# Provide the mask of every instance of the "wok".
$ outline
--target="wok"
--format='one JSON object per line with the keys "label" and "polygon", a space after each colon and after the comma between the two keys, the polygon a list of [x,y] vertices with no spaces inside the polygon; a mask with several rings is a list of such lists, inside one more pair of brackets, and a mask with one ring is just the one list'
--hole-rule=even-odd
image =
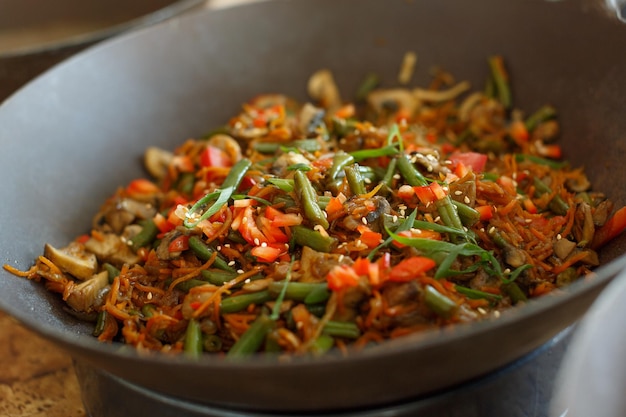
{"label": "wok", "polygon": [[[60,246],[89,229],[92,215],[117,186],[144,174],[139,160],[148,144],[171,149],[188,137],[197,136],[226,121],[249,98],[260,93],[283,92],[304,100],[306,79],[315,69],[331,68],[346,98],[369,71],[381,73],[387,85],[393,85],[403,53],[412,49],[420,56],[414,83],[427,83],[431,67],[437,64],[480,89],[487,75],[486,56],[503,53],[512,73],[516,106],[531,111],[548,102],[558,107],[563,125],[562,142],[566,157],[576,166],[585,166],[591,180],[620,206],[626,204],[625,169],[626,101],[626,27],[600,5],[582,1],[554,2],[526,0],[469,2],[462,0],[296,0],[261,3],[217,11],[201,11],[101,44],[62,63],[20,90],[0,107],[1,185],[2,261],[26,270],[41,252],[45,242]],[[297,358],[287,362],[261,356],[234,363],[210,356],[197,361],[182,357],[146,356],[118,345],[100,344],[90,334],[92,327],[63,312],[61,301],[38,284],[2,272],[0,279],[0,307],[31,329],[67,350],[79,361],[149,389],[199,403],[250,410],[303,412],[371,407],[429,395],[493,371],[527,354],[579,319],[612,277],[626,265],[626,236],[622,236],[600,253],[603,264],[594,277],[512,310],[495,320],[404,338],[345,357]]]}

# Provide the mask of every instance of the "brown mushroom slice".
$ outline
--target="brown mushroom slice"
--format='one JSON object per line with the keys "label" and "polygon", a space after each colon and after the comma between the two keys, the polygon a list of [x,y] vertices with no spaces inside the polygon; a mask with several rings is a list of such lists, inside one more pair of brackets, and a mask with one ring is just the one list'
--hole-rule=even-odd
{"label": "brown mushroom slice", "polygon": [[470,83],[466,81],[463,81],[446,90],[434,90],[417,88],[413,90],[413,94],[416,99],[421,102],[442,102],[451,100],[455,98],[465,92],[469,90],[471,87]]}
{"label": "brown mushroom slice", "polygon": [[95,255],[85,250],[84,246],[76,242],[73,242],[64,248],[58,249],[47,243],[44,248],[44,256],[48,259],[63,271],[81,280],[85,280],[91,278],[96,271],[97,267],[97,260]]}
{"label": "brown mushroom slice", "polygon": [[330,71],[325,68],[314,73],[309,79],[307,89],[310,97],[318,101],[322,107],[332,110],[339,108],[341,105],[341,100],[339,90]]}
{"label": "brown mushroom slice", "polygon": [[209,145],[222,150],[228,155],[233,163],[235,163],[242,159],[241,147],[237,141],[232,137],[226,134],[216,134],[211,136],[207,143]]}
{"label": "brown mushroom slice", "polygon": [[118,235],[111,233],[105,233],[98,237],[97,239],[92,237],[85,243],[85,248],[94,254],[102,262],[108,262],[118,267],[127,264],[135,264],[140,261],[140,257],[132,251],[132,250]]}
{"label": "brown mushroom slice", "polygon": [[108,275],[108,271],[102,271],[77,285],[73,286],[66,301],[68,305],[74,309],[75,311],[88,313],[94,311],[97,306],[101,304],[102,300],[102,294],[109,284]]}
{"label": "brown mushroom slice", "polygon": [[393,111],[402,110],[407,112],[412,115],[418,107],[419,103],[418,101],[411,91],[404,89],[379,89],[371,92],[367,97],[368,103],[378,115],[391,110]]}
{"label": "brown mushroom slice", "polygon": [[156,147],[148,147],[144,155],[144,163],[147,170],[155,179],[163,179],[167,173],[168,168],[174,157],[173,153]]}

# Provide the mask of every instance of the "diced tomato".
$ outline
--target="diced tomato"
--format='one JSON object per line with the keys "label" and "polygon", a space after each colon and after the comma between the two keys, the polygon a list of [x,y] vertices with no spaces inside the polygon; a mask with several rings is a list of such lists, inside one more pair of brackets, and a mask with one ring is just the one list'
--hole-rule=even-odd
{"label": "diced tomato", "polygon": [[425,186],[417,186],[413,187],[415,193],[419,199],[423,204],[427,204],[435,202],[442,199],[446,197],[447,193],[441,186],[438,182],[434,182],[430,184]]}
{"label": "diced tomato", "polygon": [[171,252],[181,252],[185,250],[189,249],[189,236],[185,235],[182,235],[172,240],[168,246],[168,251]]}
{"label": "diced tomato", "polygon": [[591,247],[595,249],[600,248],[626,230],[626,206],[616,211],[614,214],[603,226],[596,230]]}
{"label": "diced tomato", "polygon": [[361,233],[360,240],[370,248],[374,248],[380,244],[382,239],[382,234],[377,232],[372,231],[370,228],[364,225],[361,225],[356,228]]}
{"label": "diced tomato", "polygon": [[509,127],[509,134],[514,141],[520,146],[528,141],[529,137],[529,133],[523,121],[519,120],[514,120]]}
{"label": "diced tomato", "polygon": [[302,223],[303,219],[301,215],[296,213],[285,213],[275,208],[268,206],[265,210],[265,217],[271,221],[272,227],[286,227],[298,225]]}
{"label": "diced tomato", "polygon": [[355,261],[352,266],[352,267],[356,273],[357,274],[361,276],[368,275],[369,271],[369,267],[371,263],[368,258],[364,258],[359,257]]}
{"label": "diced tomato", "polygon": [[126,190],[131,197],[134,195],[151,195],[160,192],[160,190],[158,186],[152,182],[146,179],[135,179],[129,183]]}
{"label": "diced tomato", "polygon": [[415,256],[404,260],[392,268],[389,274],[389,280],[399,282],[406,282],[416,278],[424,274],[428,271],[436,266],[435,261],[427,257]]}
{"label": "diced tomato", "polygon": [[325,209],[326,213],[328,214],[329,218],[333,218],[336,214],[343,212],[344,208],[343,204],[339,198],[337,197],[331,197],[331,198]]}
{"label": "diced tomato", "polygon": [[207,145],[203,152],[201,153],[200,158],[200,162],[201,166],[206,167],[232,167],[233,162],[227,153],[221,149],[210,145]]}
{"label": "diced tomato", "polygon": [[161,233],[165,233],[174,229],[176,226],[167,220],[162,214],[158,213],[153,217],[153,220],[155,224]]}
{"label": "diced tomato", "polygon": [[455,165],[461,163],[465,166],[471,168],[474,172],[478,173],[483,172],[488,158],[486,154],[474,152],[456,152],[452,154],[447,158],[453,163],[452,167],[454,170]]}
{"label": "diced tomato", "polygon": [[480,217],[479,217],[481,221],[485,221],[490,220],[493,216],[493,210],[492,206],[488,205],[484,205],[482,206],[476,206],[475,208],[479,213]]}
{"label": "diced tomato", "polygon": [[286,250],[282,244],[283,248],[276,246],[267,244],[269,245],[254,246],[251,250],[251,254],[256,257],[258,261],[263,262],[273,262]]}
{"label": "diced tomato", "polygon": [[289,237],[285,234],[281,228],[275,226],[271,220],[264,216],[258,216],[257,220],[260,229],[263,234],[267,239],[268,242],[273,243],[286,243],[289,241]]}
{"label": "diced tomato", "polygon": [[339,118],[346,119],[354,116],[355,112],[355,108],[354,104],[348,104],[341,107],[335,112],[335,116]]}
{"label": "diced tomato", "polygon": [[359,282],[359,276],[351,266],[345,265],[337,265],[331,269],[327,276],[327,281],[329,289],[336,291],[351,287],[357,286]]}
{"label": "diced tomato", "polygon": [[251,206],[247,206],[244,210],[240,225],[239,225],[238,229],[244,239],[249,243],[253,245],[259,245],[264,242],[268,244],[268,240],[258,227],[256,223],[255,218],[254,210]]}

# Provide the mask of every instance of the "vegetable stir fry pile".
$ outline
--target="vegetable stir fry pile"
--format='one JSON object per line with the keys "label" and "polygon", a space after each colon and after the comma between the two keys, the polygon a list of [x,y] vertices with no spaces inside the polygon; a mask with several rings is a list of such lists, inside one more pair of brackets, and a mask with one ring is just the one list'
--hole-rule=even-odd
{"label": "vegetable stir fry pile", "polygon": [[323,69],[312,76],[308,85],[311,102],[302,104],[280,94],[259,96],[247,103],[227,125],[204,138],[187,140],[173,152],[150,147],[144,158],[153,180],[137,179],[115,193],[95,216],[92,231],[60,249],[49,245],[30,270],[22,272],[6,266],[12,273],[45,282],[47,289],[60,293],[72,312],[95,322],[94,334],[100,341],[120,341],[148,351],[226,354],[233,357],[259,352],[320,354],[334,347],[345,352],[424,330],[500,316],[500,311],[568,284],[598,265],[597,250],[626,227],[626,208],[616,210],[601,192],[593,191],[583,171],[561,160],[555,110],[548,105],[528,115],[513,107],[507,72],[500,56],[488,58],[489,78],[486,91],[470,91],[469,82],[456,83],[449,73],[437,72],[428,88],[380,88],[376,76],[369,76],[351,104],[342,101],[331,73]]}

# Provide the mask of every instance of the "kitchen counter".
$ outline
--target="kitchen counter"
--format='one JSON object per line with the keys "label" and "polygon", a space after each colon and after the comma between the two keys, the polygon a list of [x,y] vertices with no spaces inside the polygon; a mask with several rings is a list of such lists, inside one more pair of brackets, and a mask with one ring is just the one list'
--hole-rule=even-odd
{"label": "kitchen counter", "polygon": [[39,337],[23,327],[9,316],[0,313],[0,392],[0,416],[11,417],[81,417],[86,416],[80,397],[80,390],[70,357],[51,343]]}

